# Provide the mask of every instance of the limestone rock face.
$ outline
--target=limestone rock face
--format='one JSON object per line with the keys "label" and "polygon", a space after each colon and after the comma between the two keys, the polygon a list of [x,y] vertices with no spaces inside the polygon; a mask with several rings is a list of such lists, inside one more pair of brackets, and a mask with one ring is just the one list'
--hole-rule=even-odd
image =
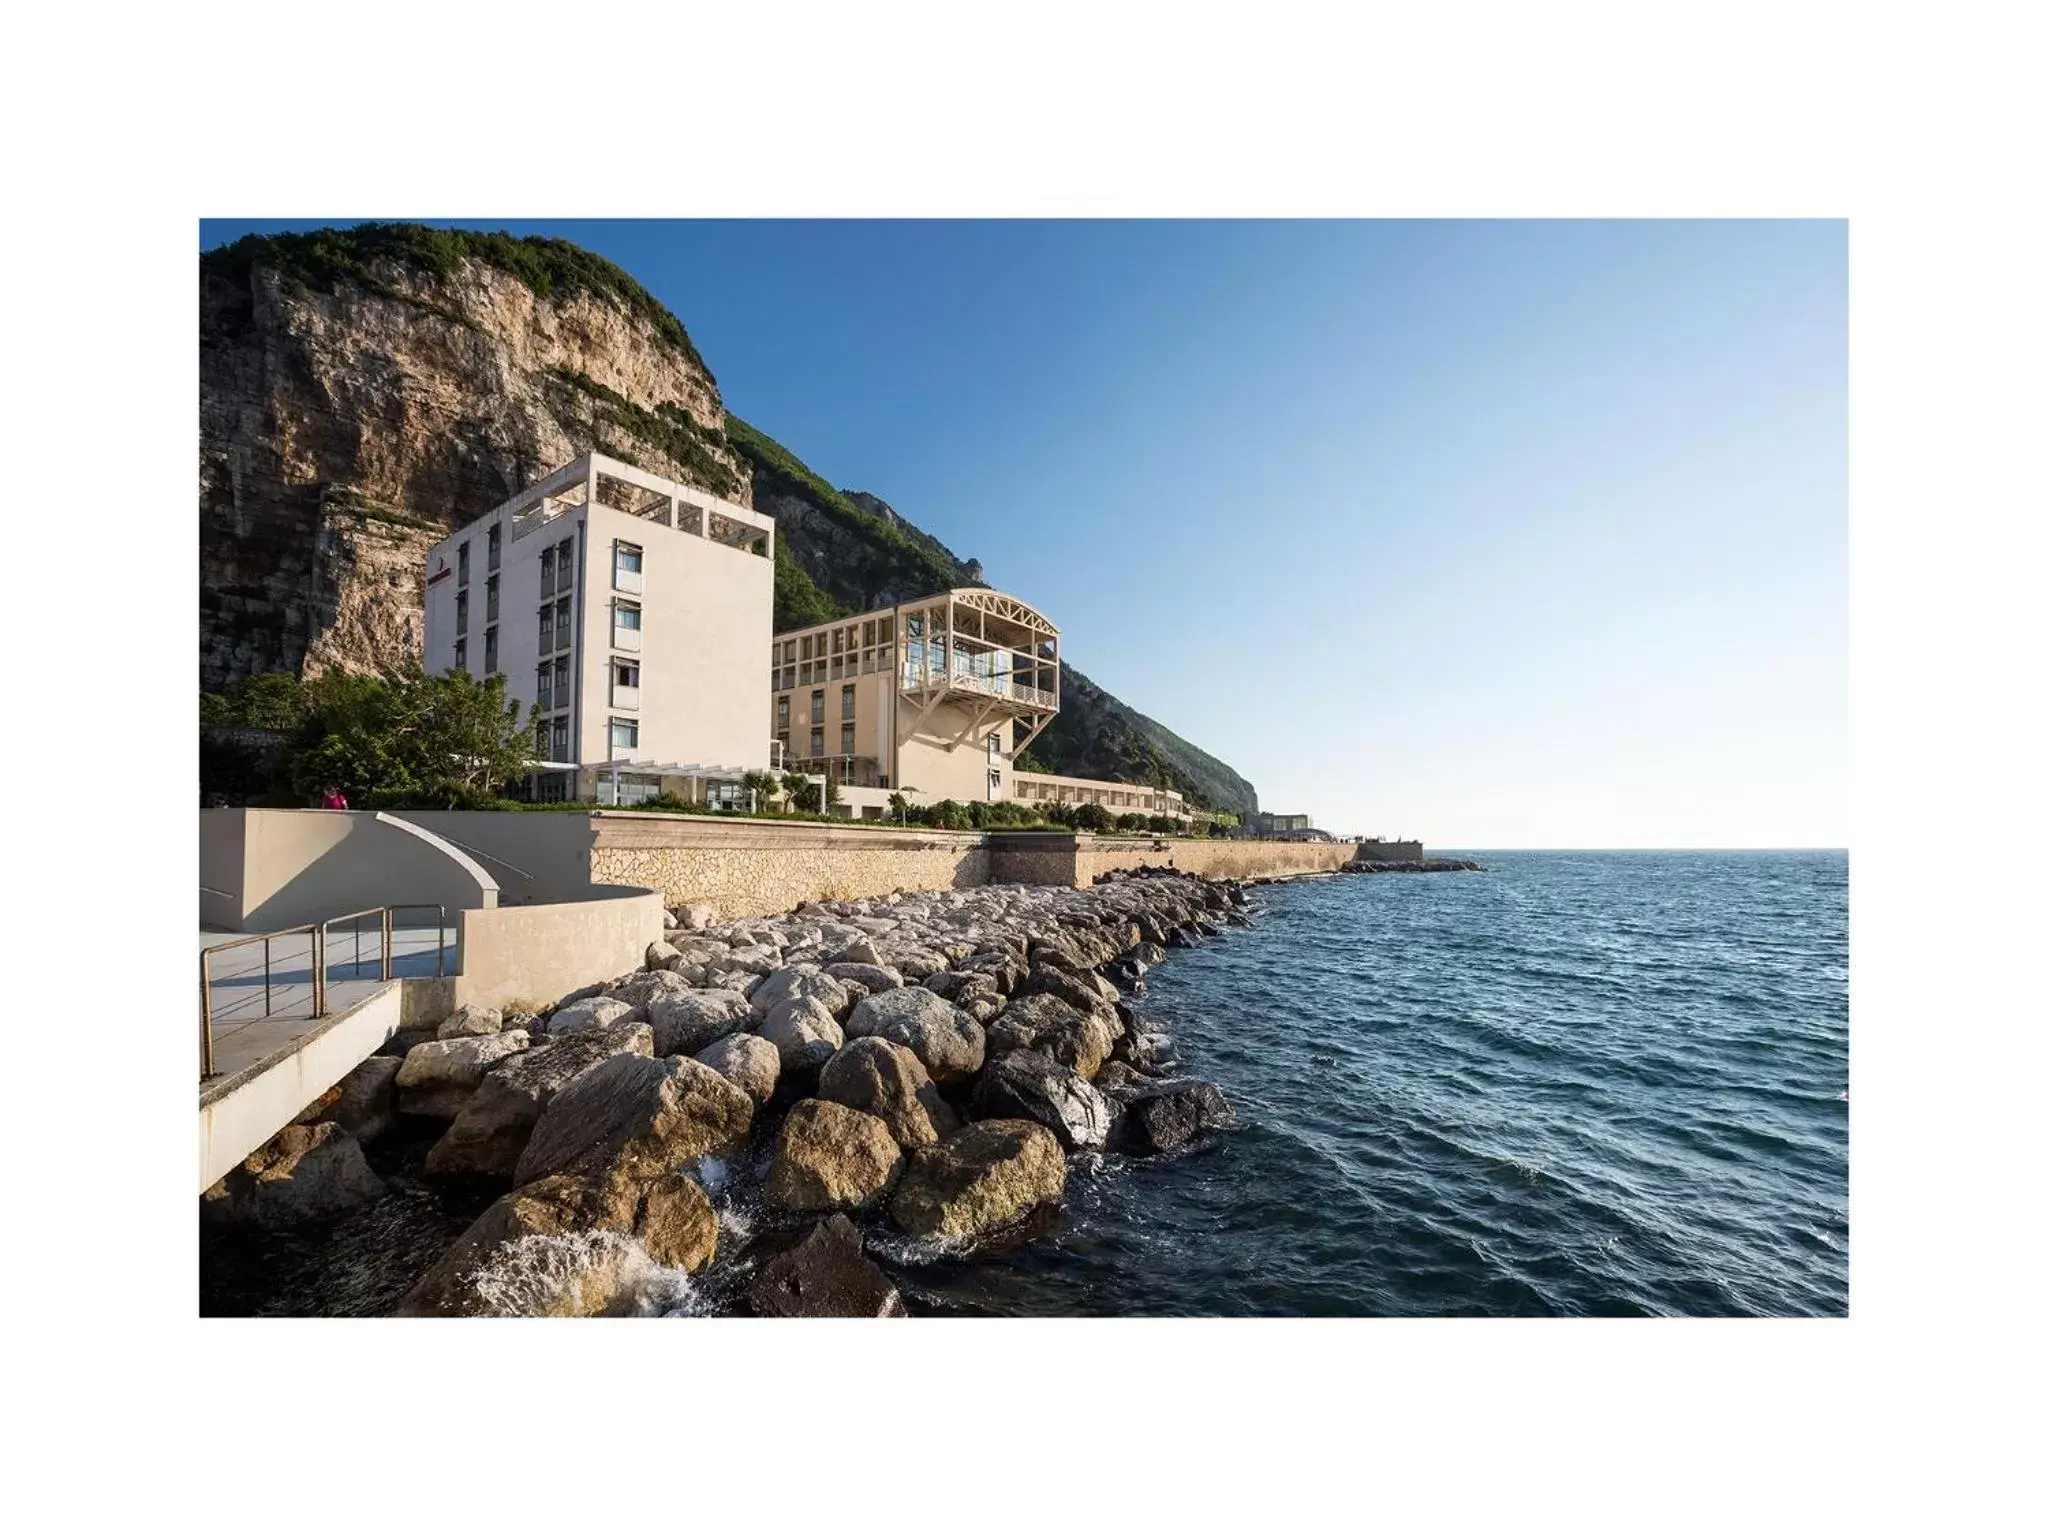
{"label": "limestone rock face", "polygon": [[900,1294],[879,1267],[864,1256],[858,1231],[845,1216],[837,1213],[816,1224],[796,1247],[778,1255],[764,1265],[747,1291],[747,1302],[757,1317],[900,1317],[908,1315]]}
{"label": "limestone rock face", "polygon": [[784,1123],[762,1196],[771,1207],[790,1212],[860,1211],[875,1205],[895,1181],[902,1166],[902,1155],[886,1124],[876,1117],[833,1102],[812,1099],[795,1104]]}
{"label": "limestone rock face", "polygon": [[629,1054],[614,1056],[575,1078],[558,1092],[541,1115],[514,1171],[519,1185],[562,1171],[646,1180],[714,1154],[730,1151],[742,1143],[752,1122],[753,1102],[746,1092],[704,1064],[682,1057],[655,1059]]}
{"label": "limestone rock face", "polygon": [[818,1097],[876,1116],[886,1124],[898,1145],[907,1150],[934,1142],[958,1127],[958,1117],[940,1096],[921,1062],[908,1047],[876,1035],[850,1041],[830,1059],[819,1075]]}
{"label": "limestone rock face", "polygon": [[359,1064],[296,1118],[295,1123],[311,1125],[332,1121],[361,1142],[370,1142],[395,1127],[397,1112],[395,1081],[402,1059],[381,1055],[374,1055]]}
{"label": "limestone rock face", "polygon": [[797,1076],[821,1068],[844,1043],[843,1030],[822,1003],[810,998],[800,998],[779,1005],[759,1026],[758,1034],[775,1047],[779,1055],[781,1074],[785,1077]]}
{"label": "limestone rock face", "polygon": [[1106,1016],[1101,1009],[1084,1012],[1050,993],[1039,993],[1013,1000],[988,1026],[989,1047],[993,1052],[1036,1051],[1074,1069],[1085,1078],[1092,1078],[1114,1046],[1113,1014]]}
{"label": "limestone rock face", "polygon": [[898,1229],[914,1237],[980,1238],[1021,1219],[1035,1208],[1064,1197],[1065,1166],[1058,1140],[1046,1128],[1030,1120],[997,1119],[975,1122],[934,1145],[916,1150],[889,1205],[889,1217]]}
{"label": "limestone rock face", "polygon": [[436,1029],[436,1038],[442,1040],[497,1034],[505,1027],[500,1009],[472,1004],[466,1004],[456,1009]]}
{"label": "limestone rock face", "polygon": [[425,1172],[434,1175],[486,1175],[511,1176],[541,1114],[563,1087],[601,1062],[619,1054],[652,1055],[652,1031],[646,1023],[620,1023],[555,1039],[509,1060],[487,1073],[425,1160]]}
{"label": "limestone rock face", "polygon": [[[199,467],[201,684],[210,690],[263,671],[365,670],[420,658],[425,550],[449,530],[483,513],[596,443],[615,441],[640,465],[751,505],[751,474],[723,434],[725,419],[715,382],[679,328],[667,331],[648,310],[616,296],[558,282],[545,296],[503,267],[469,256],[444,275],[363,250],[370,278],[287,278],[273,241],[201,258]],[[616,411],[596,389],[630,400],[645,415]]]}
{"label": "limestone rock face", "polygon": [[311,1125],[290,1124],[202,1195],[201,1218],[208,1225],[279,1229],[332,1219],[382,1194],[384,1185],[369,1167],[356,1140],[334,1122]]}
{"label": "limestone rock face", "polygon": [[1108,1099],[1076,1071],[1036,1052],[1016,1051],[997,1058],[977,1080],[973,1097],[975,1112],[994,1118],[1029,1118],[1051,1130],[1065,1150],[1098,1149],[1107,1144],[1114,1115]]}
{"label": "limestone rock face", "polygon": [[986,1043],[982,1027],[972,1016],[920,986],[906,986],[870,995],[856,1005],[845,1027],[848,1038],[879,1036],[910,1048],[935,1082],[942,1085],[969,1080],[982,1067]]}
{"label": "limestone rock face", "polygon": [[696,1054],[696,1059],[744,1089],[758,1106],[765,1103],[773,1096],[780,1074],[780,1056],[775,1046],[758,1035],[737,1033],[724,1036]]}
{"label": "limestone rock face", "polygon": [[736,1029],[750,1016],[746,996],[730,989],[704,989],[656,998],[648,1007],[648,1016],[654,1030],[655,1055],[690,1055]]}
{"label": "limestone rock face", "polygon": [[426,1042],[414,1047],[405,1057],[396,1076],[400,1109],[408,1114],[453,1119],[465,1105],[487,1071],[498,1062],[528,1048],[526,1032],[514,1030],[497,1034]]}

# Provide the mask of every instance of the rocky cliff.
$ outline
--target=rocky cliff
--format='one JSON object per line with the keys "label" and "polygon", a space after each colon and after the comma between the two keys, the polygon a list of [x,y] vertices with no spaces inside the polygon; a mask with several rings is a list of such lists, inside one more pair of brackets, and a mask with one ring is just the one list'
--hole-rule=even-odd
{"label": "rocky cliff", "polygon": [[[716,382],[678,320],[623,270],[571,244],[394,224],[243,240],[200,259],[200,686],[210,690],[261,672],[372,668],[419,655],[424,550],[450,529],[490,509],[548,470],[592,448],[767,511],[778,520],[777,625],[805,623],[983,579],[979,563],[961,559],[872,494],[834,490],[779,443],[725,412]],[[1231,770],[1068,670],[1063,683],[1068,711],[1036,751],[1057,772],[1162,782],[1217,807],[1253,809],[1253,789]]]}

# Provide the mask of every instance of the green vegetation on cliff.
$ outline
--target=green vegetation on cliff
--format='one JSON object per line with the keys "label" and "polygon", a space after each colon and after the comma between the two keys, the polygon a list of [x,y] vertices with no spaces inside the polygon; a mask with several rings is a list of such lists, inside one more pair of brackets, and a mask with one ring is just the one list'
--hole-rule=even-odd
{"label": "green vegetation on cliff", "polygon": [[543,299],[580,292],[617,304],[641,318],[711,377],[681,321],[629,274],[601,256],[563,240],[426,226],[402,221],[272,235],[251,235],[202,255],[203,269],[228,280],[243,281],[256,264],[271,266],[287,280],[317,291],[332,292],[346,282],[387,297],[398,297],[375,274],[379,262],[392,263],[445,283],[456,277],[465,259],[481,262],[517,278]]}

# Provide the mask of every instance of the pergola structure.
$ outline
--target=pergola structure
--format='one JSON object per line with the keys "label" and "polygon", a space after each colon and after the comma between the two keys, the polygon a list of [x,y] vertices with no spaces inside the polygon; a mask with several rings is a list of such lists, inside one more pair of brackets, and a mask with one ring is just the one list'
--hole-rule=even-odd
{"label": "pergola structure", "polygon": [[956,747],[974,738],[998,715],[1017,720],[1017,734],[1011,753],[1022,752],[1052,721],[1059,709],[1059,630],[1043,615],[1014,597],[988,588],[959,588],[897,607],[900,633],[898,691],[917,713],[909,720],[912,735],[948,699],[971,706],[969,716],[951,743]]}

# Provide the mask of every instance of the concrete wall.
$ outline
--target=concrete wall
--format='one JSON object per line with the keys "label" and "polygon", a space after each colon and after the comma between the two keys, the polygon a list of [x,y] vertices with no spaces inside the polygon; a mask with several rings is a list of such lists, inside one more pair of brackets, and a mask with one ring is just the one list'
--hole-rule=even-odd
{"label": "concrete wall", "polygon": [[1418,840],[1396,841],[1364,840],[1354,846],[1356,858],[1361,861],[1388,862],[1414,862],[1424,859],[1423,844]]}
{"label": "concrete wall", "polygon": [[989,882],[990,853],[982,833],[917,829],[894,830],[876,826],[682,817],[657,813],[605,812],[593,815],[592,876],[601,881],[660,889],[670,904],[709,902],[724,916],[762,916],[786,911],[806,901],[880,895],[892,892],[971,887]]}
{"label": "concrete wall", "polygon": [[500,905],[582,900],[590,894],[590,853],[593,837],[591,816],[583,812],[407,811],[404,818],[440,835],[477,860],[500,885]]}
{"label": "concrete wall", "polygon": [[1341,869],[1352,861],[1354,844],[1226,839],[1116,838],[1085,838],[1075,857],[1078,883],[1089,884],[1096,875],[1122,869],[1165,866],[1204,877],[1240,879],[1325,872]]}
{"label": "concrete wall", "polygon": [[660,938],[666,925],[661,894],[637,887],[598,887],[584,901],[463,911],[459,925],[459,962],[454,1002],[535,1009],[573,990],[639,968],[648,944]]}
{"label": "concrete wall", "polygon": [[[387,813],[239,808],[201,811],[200,832],[202,884],[234,895],[202,897],[201,920],[237,931],[258,932],[300,925],[367,908],[402,903],[442,904],[451,911],[497,904],[498,885],[478,863],[423,828]],[[231,880],[229,870],[239,858],[239,877]]]}
{"label": "concrete wall", "polygon": [[211,1186],[296,1117],[305,1108],[372,1053],[401,1027],[404,983],[392,981],[352,1008],[327,1020],[296,1049],[280,1059],[204,1086],[200,1095],[200,1192]]}

